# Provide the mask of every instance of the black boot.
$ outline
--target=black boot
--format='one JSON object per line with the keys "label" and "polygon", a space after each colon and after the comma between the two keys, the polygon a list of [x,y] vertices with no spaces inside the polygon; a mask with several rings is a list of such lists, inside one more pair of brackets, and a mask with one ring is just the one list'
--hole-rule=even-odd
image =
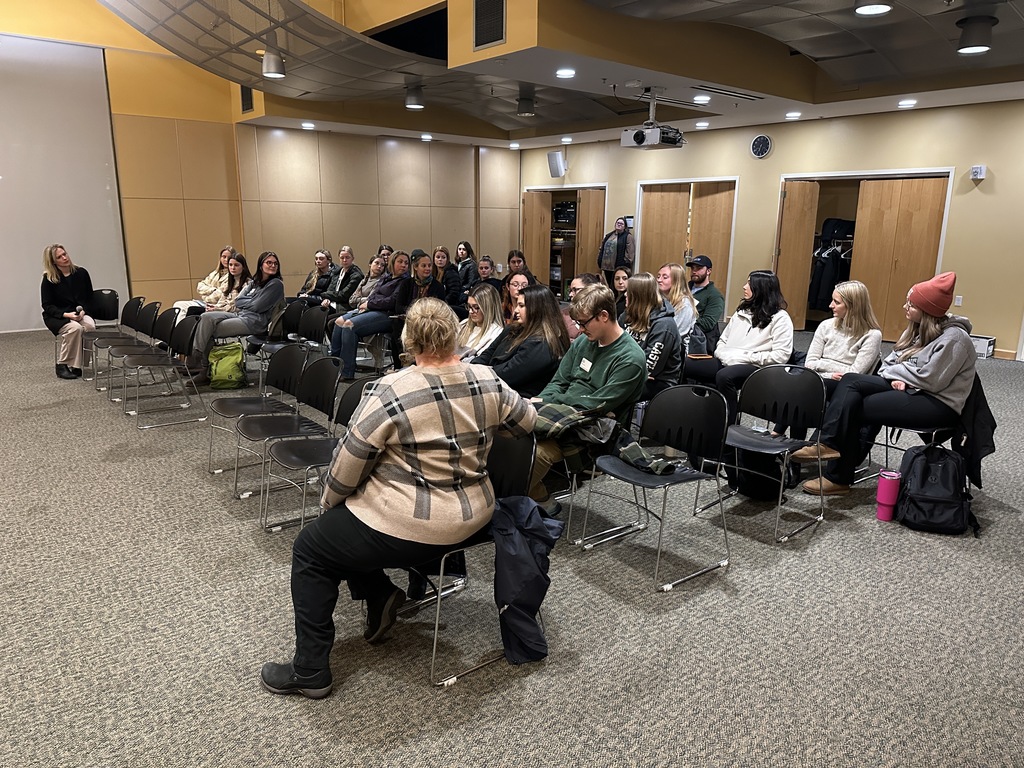
{"label": "black boot", "polygon": [[78,378],[70,369],[68,365],[64,364],[56,364],[56,374],[58,378],[69,380],[76,379]]}
{"label": "black boot", "polygon": [[82,368],[70,367],[70,371],[77,377],[79,378],[82,376],[83,372]]}

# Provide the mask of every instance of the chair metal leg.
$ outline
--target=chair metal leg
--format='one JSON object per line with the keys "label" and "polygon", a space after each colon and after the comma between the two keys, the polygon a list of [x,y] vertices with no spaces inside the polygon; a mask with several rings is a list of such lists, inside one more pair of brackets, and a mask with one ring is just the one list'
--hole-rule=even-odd
{"label": "chair metal leg", "polygon": [[[776,509],[775,540],[779,543],[785,543],[792,537],[810,527],[815,526],[824,521],[824,495],[819,493],[819,514],[806,522],[780,537],[779,532],[781,521],[781,515],[786,476],[790,459],[788,452],[784,457],[782,471],[782,478],[779,485],[779,497]],[[822,463],[819,455],[817,462],[819,477],[822,477]]]}
{"label": "chair metal leg", "polygon": [[[725,516],[724,499],[722,494],[720,478],[716,477],[716,483],[717,503],[720,509],[725,548],[725,558],[709,564],[683,577],[656,587],[657,591],[666,592],[671,591],[674,587],[715,570],[729,566],[731,558],[731,552],[728,538],[727,525]],[[656,564],[654,580],[657,586],[662,546],[662,538],[666,522],[666,509],[668,490],[666,487],[663,501],[662,516],[658,539]],[[694,499],[694,508],[696,509],[699,496],[700,481],[698,481]]]}
{"label": "chair metal leg", "polygon": [[[592,470],[591,481],[588,487],[587,504],[584,513],[582,536],[573,541],[574,545],[581,546],[586,552],[602,544],[633,534],[646,530],[649,526],[650,511],[646,503],[646,492],[643,505],[637,496],[636,486],[633,487],[634,499],[637,511],[637,516],[635,520],[629,523],[613,527],[587,537],[586,530],[593,491],[595,473]],[[600,494],[614,498],[622,498],[617,496],[599,491]]]}

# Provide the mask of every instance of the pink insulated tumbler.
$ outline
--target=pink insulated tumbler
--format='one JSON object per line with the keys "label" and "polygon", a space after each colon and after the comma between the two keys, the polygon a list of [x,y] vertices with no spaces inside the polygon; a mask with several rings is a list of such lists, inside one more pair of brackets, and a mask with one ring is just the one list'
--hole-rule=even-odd
{"label": "pink insulated tumbler", "polygon": [[901,476],[900,472],[891,470],[882,470],[879,475],[876,498],[877,502],[876,518],[881,521],[892,521],[894,508],[898,496]]}

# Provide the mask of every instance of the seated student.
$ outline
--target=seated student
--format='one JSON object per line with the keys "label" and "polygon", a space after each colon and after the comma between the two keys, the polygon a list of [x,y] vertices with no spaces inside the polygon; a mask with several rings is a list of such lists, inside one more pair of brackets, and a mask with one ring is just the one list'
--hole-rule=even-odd
{"label": "seated student", "polygon": [[[215,311],[236,312],[236,299],[252,280],[252,275],[248,267],[245,255],[235,252],[228,260],[228,279],[223,290],[218,289],[209,296],[210,301],[205,305],[204,311]],[[178,321],[184,318],[179,314]]]}
{"label": "seated student", "polygon": [[533,428],[537,412],[489,369],[460,362],[454,355],[457,319],[450,307],[438,299],[426,298],[413,304],[407,315],[403,341],[417,364],[370,384],[336,452],[320,503],[326,511],[300,531],[292,548],[291,592],[295,617],[295,653],[289,662],[263,664],[260,683],[271,693],[323,698],[333,689],[330,658],[335,636],[334,614],[340,581],[346,580],[353,599],[366,599],[365,641],[379,644],[391,629],[406,596],[385,574],[384,568],[411,568],[439,558],[449,549],[475,534],[490,521],[495,501],[486,461],[496,432],[524,435]]}
{"label": "seated student", "polygon": [[402,368],[401,355],[401,332],[404,325],[404,316],[413,303],[423,298],[431,297],[444,300],[445,292],[443,284],[434,277],[433,258],[422,250],[416,249],[413,253],[409,277],[402,280],[395,294],[395,305],[391,328],[391,351],[395,370]]}
{"label": "seated student", "polygon": [[472,246],[469,242],[464,240],[457,244],[455,259],[458,269],[460,280],[464,294],[468,292],[480,279],[477,264],[477,260]]}
{"label": "seated student", "polygon": [[659,392],[679,383],[682,345],[671,306],[659,293],[656,279],[651,273],[643,272],[630,277],[627,282],[626,308],[618,321],[639,345],[646,355],[647,374],[645,387],[642,399],[649,400]]}
{"label": "seated student", "polygon": [[284,289],[278,255],[270,250],[260,254],[253,280],[240,292],[235,301],[236,312],[209,311],[204,313],[199,321],[194,339],[192,356],[189,361],[189,369],[195,372],[194,378],[197,384],[208,382],[208,355],[215,337],[241,336],[260,332],[266,330],[275,307],[284,302]]}
{"label": "seated student", "polygon": [[82,333],[96,329],[95,323],[89,314],[93,291],[91,277],[85,268],[74,265],[63,245],[53,244],[45,247],[42,259],[44,268],[40,293],[43,320],[46,326],[54,335],[61,337],[61,346],[55,372],[58,378],[69,380],[81,377],[83,364]]}
{"label": "seated student", "polygon": [[380,333],[389,333],[392,328],[391,315],[395,313],[397,290],[408,273],[410,262],[408,254],[400,250],[392,254],[390,272],[382,277],[367,300],[357,308],[337,318],[331,335],[330,354],[342,359],[340,375],[341,380],[352,380],[355,375],[356,351],[359,340]]}
{"label": "seated student", "polygon": [[[830,306],[834,316],[823,321],[818,325],[811,342],[804,365],[822,375],[828,399],[834,393],[843,375],[850,373],[868,374],[874,371],[880,359],[881,339],[880,325],[874,313],[867,287],[859,281],[846,281],[835,285]],[[781,422],[774,429],[779,434],[786,432],[786,425]],[[791,435],[802,440],[803,435]]]}
{"label": "seated student", "polygon": [[197,293],[200,299],[174,302],[173,307],[178,308],[179,312],[178,320],[183,319],[188,314],[197,314],[209,309],[209,305],[217,302],[209,300],[218,292],[222,292],[227,283],[228,277],[228,259],[237,252],[232,246],[228,245],[220,250],[218,267],[197,284]]}
{"label": "seated student", "polygon": [[[570,346],[552,380],[535,400],[540,402],[566,405],[585,410],[598,410],[622,420],[642,395],[646,379],[646,361],[644,353],[629,334],[625,333],[614,316],[615,303],[612,291],[604,284],[587,286],[576,295],[570,311],[582,334]],[[556,507],[544,483],[544,478],[551,466],[563,458],[563,447],[555,440],[545,439],[538,443],[529,496],[552,512]]]}
{"label": "seated student", "polygon": [[471,360],[490,345],[505,329],[500,307],[500,298],[497,291],[489,284],[480,281],[470,290],[466,305],[469,317],[461,322],[457,338],[456,354],[463,360]]}
{"label": "seated student", "polygon": [[362,270],[354,262],[354,252],[350,246],[344,245],[338,250],[338,259],[339,263],[334,275],[326,289],[320,295],[320,304],[331,309],[339,309],[346,311],[351,308],[349,303],[352,295],[364,277]]}
{"label": "seated student", "polygon": [[495,269],[493,260],[488,254],[480,257],[477,267],[480,282],[485,282],[493,286],[501,297],[504,285],[502,280],[495,277]]}
{"label": "seated student", "polygon": [[910,288],[905,306],[908,326],[889,355],[883,360],[877,375],[850,373],[842,377],[827,407],[820,436],[820,446],[809,446],[793,454],[796,461],[816,461],[820,450],[822,459],[830,459],[823,476],[804,483],[803,491],[815,495],[846,495],[853,481],[855,470],[865,459],[875,438],[883,425],[906,428],[955,426],[974,383],[977,356],[969,335],[973,327],[967,318],[947,314],[953,299],[956,273],[946,272]]}
{"label": "seated student", "polygon": [[512,321],[491,345],[471,362],[489,366],[511,387],[525,397],[536,396],[548,383],[570,343],[561,320],[557,302],[549,289],[544,285],[525,286],[517,297],[517,307]]}
{"label": "seated student", "polygon": [[[569,312],[573,298],[587,285],[598,284],[603,284],[602,276],[591,273],[582,273],[575,276],[570,283],[568,290],[568,301],[562,302],[560,306],[563,318],[570,341],[574,340],[580,335],[580,331]],[[617,301],[616,305],[617,317],[621,315]]]}
{"label": "seated student", "polygon": [[674,309],[674,318],[684,349],[697,319],[696,303],[690,291],[683,266],[677,263],[666,263],[660,269],[657,276],[658,285],[662,295]]}
{"label": "seated student", "polygon": [[627,280],[633,275],[631,268],[626,266],[620,266],[614,270],[611,287],[615,296],[617,316],[621,316],[625,309]]}
{"label": "seated student", "polygon": [[513,249],[509,251],[506,259],[507,273],[503,280],[506,285],[514,274],[523,274],[527,277],[529,284],[537,284],[537,279],[529,269],[523,252],[517,249]]}
{"label": "seated student", "polygon": [[462,286],[457,266],[452,263],[449,250],[446,246],[438,246],[434,249],[433,258],[433,279],[443,286],[443,299],[451,306],[457,306],[461,304]]}
{"label": "seated student", "polygon": [[793,322],[785,309],[787,305],[781,291],[777,276],[769,270],[756,270],[750,273],[743,287],[743,299],[722,335],[713,356],[705,359],[686,357],[683,377],[712,385],[726,397],[729,424],[735,423],[738,409],[738,391],[744,381],[760,367],[788,362],[793,350]]}
{"label": "seated student", "polygon": [[334,264],[331,252],[327,249],[319,249],[314,256],[314,268],[308,275],[299,291],[297,296],[288,298],[288,302],[299,300],[303,301],[312,306],[321,303],[321,295],[326,291],[333,281],[339,268]]}
{"label": "seated student", "polygon": [[505,323],[512,323],[518,304],[518,298],[522,290],[533,284],[525,274],[519,273],[511,274],[503,286],[502,297],[502,312]]}
{"label": "seated student", "polygon": [[331,308],[337,305],[339,312],[331,314],[328,319],[328,325],[334,322],[338,317],[351,311],[359,312],[365,310],[367,301],[381,279],[388,271],[388,259],[382,256],[376,256],[370,262],[367,273],[363,276],[344,304],[333,302],[326,297],[321,305]]}

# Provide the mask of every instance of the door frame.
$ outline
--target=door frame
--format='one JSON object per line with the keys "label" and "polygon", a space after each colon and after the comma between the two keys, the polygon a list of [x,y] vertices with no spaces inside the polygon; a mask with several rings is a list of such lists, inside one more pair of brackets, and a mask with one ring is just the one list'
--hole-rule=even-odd
{"label": "door frame", "polygon": [[642,194],[644,186],[656,186],[676,184],[689,184],[705,182],[732,182],[734,186],[734,201],[730,234],[729,259],[729,268],[725,277],[725,288],[722,292],[725,296],[731,277],[734,261],[734,252],[736,237],[736,229],[740,175],[725,175],[723,176],[691,177],[648,179],[637,180],[634,231],[637,255],[640,251],[640,223],[642,219]]}
{"label": "door frame", "polygon": [[[575,191],[583,189],[603,189],[605,192],[605,208],[604,213],[605,221],[607,221],[608,211],[608,194],[609,182],[597,182],[595,183],[581,183],[569,185],[532,185],[523,187],[523,192],[541,191],[552,192],[563,192]],[[520,230],[519,237],[521,243],[523,234]],[[522,227],[522,217],[520,214],[520,227]]]}
{"label": "door frame", "polygon": [[[946,197],[935,269],[937,275],[941,268],[953,191],[953,183],[956,170],[955,166],[943,167],[865,170],[861,171],[839,171],[800,173],[785,173],[780,175],[779,208],[775,240],[773,248],[772,267],[777,270],[784,201],[782,197],[782,192],[787,181],[866,180],[884,178],[947,177]],[[1024,351],[1024,341],[1021,349]]]}

